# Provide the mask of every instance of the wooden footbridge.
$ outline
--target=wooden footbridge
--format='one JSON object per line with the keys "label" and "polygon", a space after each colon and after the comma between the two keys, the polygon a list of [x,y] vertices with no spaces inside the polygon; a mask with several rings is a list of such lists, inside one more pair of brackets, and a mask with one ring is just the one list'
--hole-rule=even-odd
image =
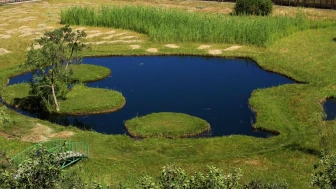
{"label": "wooden footbridge", "polygon": [[12,165],[17,166],[26,160],[30,159],[32,153],[38,153],[38,149],[43,148],[47,150],[51,153],[55,153],[57,154],[57,158],[61,163],[61,167],[64,168],[73,164],[85,158],[89,158],[89,148],[88,143],[84,142],[76,142],[60,140],[51,140],[53,141],[49,141],[41,143],[36,144],[32,146],[21,152],[11,159],[11,161]]}

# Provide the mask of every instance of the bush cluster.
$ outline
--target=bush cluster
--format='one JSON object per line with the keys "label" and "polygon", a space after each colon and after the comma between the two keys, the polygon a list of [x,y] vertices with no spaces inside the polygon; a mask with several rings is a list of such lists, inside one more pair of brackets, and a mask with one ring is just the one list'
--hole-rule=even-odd
{"label": "bush cluster", "polygon": [[260,15],[264,16],[269,15],[272,11],[273,4],[271,0],[237,0],[235,8],[235,13],[238,15]]}

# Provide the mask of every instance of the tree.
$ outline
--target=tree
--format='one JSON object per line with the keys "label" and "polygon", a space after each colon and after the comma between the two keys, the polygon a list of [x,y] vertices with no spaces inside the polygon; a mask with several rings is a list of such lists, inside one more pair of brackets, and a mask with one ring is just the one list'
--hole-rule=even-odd
{"label": "tree", "polygon": [[40,103],[45,107],[53,103],[57,112],[60,111],[57,99],[60,97],[65,98],[66,93],[69,91],[69,84],[71,84],[71,77],[72,71],[69,67],[69,64],[76,64],[81,63],[82,57],[80,52],[84,50],[86,46],[79,41],[87,36],[84,31],[79,31],[73,32],[71,28],[67,24],[67,26],[60,28],[50,32],[46,32],[41,39],[36,40],[41,48],[34,48],[33,43],[27,55],[26,65],[30,66],[35,70],[33,73],[33,77],[30,83],[31,87],[30,94],[36,96],[40,99]]}

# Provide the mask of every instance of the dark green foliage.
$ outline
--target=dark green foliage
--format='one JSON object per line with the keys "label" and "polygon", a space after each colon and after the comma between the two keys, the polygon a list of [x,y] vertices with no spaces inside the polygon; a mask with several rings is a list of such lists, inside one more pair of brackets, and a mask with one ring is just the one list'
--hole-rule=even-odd
{"label": "dark green foliage", "polygon": [[97,9],[85,7],[72,7],[61,12],[61,24],[82,25],[105,27],[110,27],[131,30],[141,33],[147,34],[153,41],[162,43],[175,42],[181,43],[186,42],[228,43],[245,44],[251,44],[260,46],[264,46],[269,43],[298,31],[315,27],[325,27],[324,23],[319,23],[309,20],[305,16],[299,15],[294,18],[281,16],[275,17],[260,17],[238,16],[229,16],[195,13],[186,12],[170,9],[164,9],[140,6],[103,6]]}
{"label": "dark green foliage", "polygon": [[207,172],[205,175],[201,172],[197,172],[192,176],[188,176],[183,169],[180,168],[173,165],[166,165],[163,169],[161,176],[155,179],[147,175],[142,178],[141,182],[140,187],[146,189],[164,188],[179,189],[181,188],[186,189],[205,189],[203,188],[212,189],[218,189],[216,188],[227,189],[236,188],[239,186],[238,181],[241,177],[241,173],[240,169],[235,170],[235,172],[227,175],[223,175],[220,170],[214,167],[210,166],[207,167]]}
{"label": "dark green foliage", "polygon": [[332,189],[336,188],[336,155],[334,154],[332,155],[323,155],[322,159],[320,160],[318,164],[314,165],[314,169],[316,171],[312,174],[311,185],[322,189]]}
{"label": "dark green foliage", "polygon": [[265,16],[271,14],[273,5],[273,2],[270,0],[237,0],[235,7],[235,13],[239,15],[260,15]]}
{"label": "dark green foliage", "polygon": [[283,182],[279,182],[265,183],[261,182],[263,181],[258,180],[254,180],[248,183],[249,184],[244,185],[243,189],[288,189],[289,187],[287,183]]}

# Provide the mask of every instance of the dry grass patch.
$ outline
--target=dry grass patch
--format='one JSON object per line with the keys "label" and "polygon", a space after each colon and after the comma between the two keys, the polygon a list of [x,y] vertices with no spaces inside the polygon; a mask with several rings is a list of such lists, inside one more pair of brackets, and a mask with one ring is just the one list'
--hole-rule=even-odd
{"label": "dry grass patch", "polygon": [[212,46],[208,45],[200,45],[197,49],[201,50],[210,48]]}
{"label": "dry grass patch", "polygon": [[132,50],[138,49],[142,46],[138,45],[130,45],[130,46]]}
{"label": "dry grass patch", "polygon": [[54,133],[54,130],[50,128],[49,127],[39,123],[37,123],[35,127],[31,129],[30,128],[30,133],[22,136],[21,140],[24,141],[37,143],[38,142],[43,142],[47,141],[51,138],[68,138],[74,135],[75,133],[71,131],[63,131],[58,133]]}
{"label": "dry grass patch", "polygon": [[3,48],[0,48],[0,55],[3,55],[9,53],[11,52]]}
{"label": "dry grass patch", "polygon": [[8,39],[12,37],[11,35],[0,34],[0,39]]}
{"label": "dry grass patch", "polygon": [[236,50],[242,47],[243,46],[234,45],[236,46],[232,46],[228,48],[224,49],[224,51],[231,51]]}
{"label": "dry grass patch", "polygon": [[157,53],[158,51],[158,49],[156,48],[149,48],[145,51],[153,53]]}
{"label": "dry grass patch", "polygon": [[88,39],[96,37],[103,35],[103,33],[95,33],[87,35],[86,39],[87,38]]}
{"label": "dry grass patch", "polygon": [[168,44],[166,45],[164,46],[166,47],[171,48],[175,48],[173,49],[177,48],[181,48],[175,44]]}
{"label": "dry grass patch", "polygon": [[108,35],[113,34],[117,31],[113,30],[110,30],[112,31],[105,32],[105,35]]}
{"label": "dry grass patch", "polygon": [[208,54],[213,55],[217,55],[222,54],[222,51],[218,49],[214,49],[216,50],[210,50],[209,49]]}
{"label": "dry grass patch", "polygon": [[123,37],[119,38],[121,39],[128,39],[137,38],[134,36],[125,36]]}
{"label": "dry grass patch", "polygon": [[10,135],[7,134],[1,131],[0,132],[0,136],[6,138],[6,139],[15,138],[14,136]]}

